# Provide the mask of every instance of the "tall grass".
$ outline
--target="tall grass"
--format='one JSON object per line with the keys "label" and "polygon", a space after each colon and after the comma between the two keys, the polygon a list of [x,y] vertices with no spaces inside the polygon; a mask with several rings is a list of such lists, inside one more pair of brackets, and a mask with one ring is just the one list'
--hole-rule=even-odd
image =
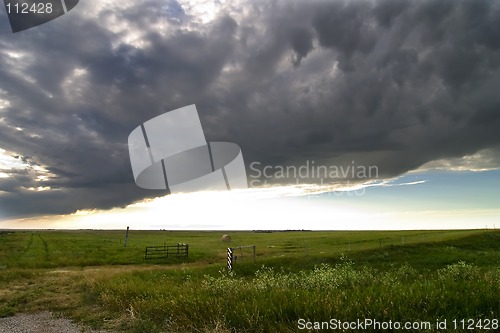
{"label": "tall grass", "polygon": [[[496,230],[359,232],[279,232],[273,233],[231,232],[232,246],[256,244],[258,265],[240,256],[232,274],[224,268],[227,244],[220,242],[220,232],[131,231],[126,248],[123,242],[124,231],[86,231],[41,231],[4,233],[0,235],[0,317],[20,312],[51,310],[95,326],[116,329],[126,332],[278,332],[297,331],[298,318],[314,321],[345,320],[369,318],[381,321],[435,321],[439,319],[500,318],[500,232]],[[190,258],[184,263],[180,260],[144,261],[144,247],[153,244],[173,244],[190,243]],[[345,252],[354,262],[340,256]]]}
{"label": "tall grass", "polygon": [[201,331],[280,332],[297,331],[297,321],[301,318],[312,321],[328,321],[333,318],[343,321],[368,318],[384,321],[429,321],[433,323],[438,319],[497,318],[500,312],[500,269],[483,270],[461,261],[436,271],[419,272],[407,265],[381,271],[370,267],[354,265],[351,261],[346,260],[336,265],[322,264],[310,271],[286,272],[263,266],[251,277],[241,277],[236,273],[229,273],[223,270],[219,273],[191,279],[189,269],[174,277],[166,272],[134,273],[96,282],[91,288],[90,294],[105,308],[116,314],[126,314],[129,329],[139,331]]}

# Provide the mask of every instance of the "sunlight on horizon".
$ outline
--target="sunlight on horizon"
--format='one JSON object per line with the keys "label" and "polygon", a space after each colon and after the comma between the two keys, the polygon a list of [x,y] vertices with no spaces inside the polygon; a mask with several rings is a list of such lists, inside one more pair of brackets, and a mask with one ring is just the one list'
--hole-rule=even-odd
{"label": "sunlight on horizon", "polygon": [[[132,229],[203,230],[365,230],[424,229],[457,229],[494,228],[500,214],[500,210],[490,209],[435,210],[419,211],[401,209],[395,210],[390,208],[390,203],[386,206],[376,206],[354,202],[342,202],[334,199],[342,195],[355,195],[354,191],[340,191],[334,195],[330,192],[323,192],[327,195],[321,197],[307,194],[315,188],[304,186],[281,186],[277,187],[218,192],[201,192],[171,195],[141,201],[122,208],[116,208],[109,210],[81,210],[69,215],[29,218],[6,221],[1,224],[2,228],[23,229],[125,229],[128,225]],[[406,185],[417,185],[421,182],[415,183]],[[387,186],[386,182],[379,186]]]}

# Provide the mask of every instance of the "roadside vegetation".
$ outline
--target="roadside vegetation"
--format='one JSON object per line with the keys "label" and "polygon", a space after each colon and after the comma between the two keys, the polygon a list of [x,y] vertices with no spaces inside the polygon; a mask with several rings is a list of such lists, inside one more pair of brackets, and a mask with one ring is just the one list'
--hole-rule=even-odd
{"label": "roadside vegetation", "polygon": [[[126,248],[123,241],[124,231],[42,231],[3,233],[0,237],[0,316],[8,316],[18,312],[50,310],[94,327],[133,332],[296,332],[299,319],[319,322],[334,319],[345,321],[367,318],[380,321],[427,321],[434,324],[436,320],[473,319],[500,319],[500,232],[496,230],[452,231],[336,232],[276,232],[270,233],[230,232],[233,240],[230,245],[222,243],[219,232],[192,232],[136,231],[131,233]],[[144,260],[144,247],[152,245],[173,245],[177,243],[190,243],[190,257],[186,259],[172,259]],[[225,266],[227,246],[255,245],[257,249],[256,263],[243,252],[230,273]]]}

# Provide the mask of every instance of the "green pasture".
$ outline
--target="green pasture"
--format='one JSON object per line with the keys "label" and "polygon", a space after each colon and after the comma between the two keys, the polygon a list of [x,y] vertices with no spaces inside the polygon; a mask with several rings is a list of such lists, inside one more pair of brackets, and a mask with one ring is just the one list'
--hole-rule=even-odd
{"label": "green pasture", "polygon": [[[0,317],[16,313],[49,310],[95,327],[124,332],[297,332],[300,318],[316,321],[353,320],[363,317],[384,321],[430,321],[469,318],[486,320],[500,319],[500,230],[378,231],[284,231],[280,232],[218,231],[143,231],[131,230],[125,247],[125,230],[108,231],[88,230],[38,230],[34,231],[0,231]],[[189,258],[144,260],[145,246],[174,245],[178,243],[189,243]],[[256,245],[255,263],[250,251],[236,250],[237,260],[231,273],[226,270],[226,248],[247,245]],[[231,235],[232,243],[223,243],[221,238],[225,234]]]}
{"label": "green pasture", "polygon": [[[397,254],[400,258],[389,258],[384,251],[378,252],[376,257],[372,258],[377,264],[390,263],[395,259],[399,261],[414,250],[427,252],[432,258],[421,255],[418,261],[427,264],[437,260],[438,266],[441,259],[445,263],[464,258],[469,250],[486,243],[487,250],[492,239],[485,236],[480,243],[468,244],[468,238],[488,234],[497,234],[492,231],[476,230],[424,231],[327,231],[321,232],[303,231],[265,232],[228,231],[224,232],[205,231],[143,231],[131,230],[125,247],[125,230],[113,231],[84,230],[68,231],[41,230],[29,231],[3,232],[0,236],[0,267],[39,268],[76,267],[110,265],[142,265],[151,263],[144,260],[145,246],[175,245],[179,243],[189,244],[189,259],[184,261],[192,263],[217,264],[225,261],[227,247],[256,245],[257,262],[262,263],[269,261],[293,261],[307,259],[314,261],[325,261],[334,260],[344,254],[349,254],[360,259],[367,260],[373,250],[390,249],[393,256]],[[433,251],[436,244],[440,247],[447,241],[456,241],[460,239],[464,242],[463,246],[450,245],[443,254],[439,251]],[[229,244],[221,242],[221,237],[225,234],[230,235],[232,240]],[[153,263],[166,264],[178,263],[178,260],[158,260]],[[481,254],[486,257],[483,264],[491,262],[490,257],[493,253],[486,252]],[[425,244],[426,250],[421,249],[419,245]]]}

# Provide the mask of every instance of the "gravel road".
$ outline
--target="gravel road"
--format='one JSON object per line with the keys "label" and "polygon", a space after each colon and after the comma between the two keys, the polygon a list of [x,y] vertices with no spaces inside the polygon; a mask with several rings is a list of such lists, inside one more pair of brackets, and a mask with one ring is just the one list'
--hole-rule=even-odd
{"label": "gravel road", "polygon": [[83,333],[81,332],[90,333],[111,333],[108,331],[99,331],[93,330],[76,325],[68,319],[54,317],[49,311],[32,314],[17,314],[11,317],[0,318],[0,333]]}

